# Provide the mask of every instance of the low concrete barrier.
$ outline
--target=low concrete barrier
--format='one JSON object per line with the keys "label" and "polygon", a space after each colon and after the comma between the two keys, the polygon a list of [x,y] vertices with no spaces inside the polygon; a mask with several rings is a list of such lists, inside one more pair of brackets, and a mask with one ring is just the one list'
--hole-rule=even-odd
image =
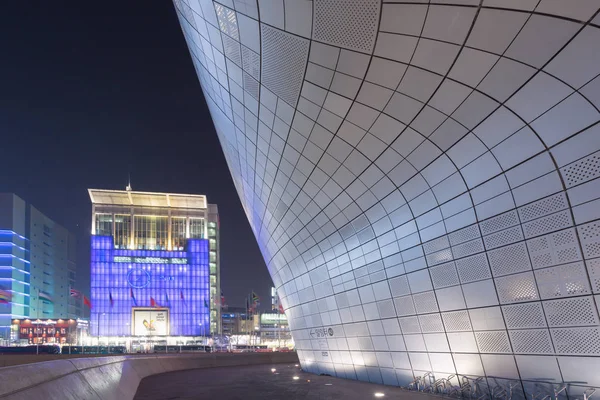
{"label": "low concrete barrier", "polygon": [[[0,367],[4,367],[48,361],[81,358],[112,357],[119,356],[123,356],[123,354],[81,354],[74,354],[70,355],[66,354],[41,354],[37,355],[33,354],[0,354]],[[136,354],[136,356],[154,356],[157,354]],[[174,355],[175,353],[170,354]]]}
{"label": "low concrete barrier", "polygon": [[36,398],[70,400],[122,400],[133,399],[140,381],[148,376],[172,371],[205,368],[283,363],[298,363],[297,353],[215,353],[213,354],[175,355],[138,355],[70,358],[0,368],[0,399],[17,399],[30,400]]}

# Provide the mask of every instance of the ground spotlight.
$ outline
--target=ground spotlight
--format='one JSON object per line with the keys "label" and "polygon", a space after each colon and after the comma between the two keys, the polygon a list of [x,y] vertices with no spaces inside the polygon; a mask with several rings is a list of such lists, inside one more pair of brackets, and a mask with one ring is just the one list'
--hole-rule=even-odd
{"label": "ground spotlight", "polygon": [[272,367],[271,372],[275,373],[273,372],[276,372],[276,370],[277,369],[273,368]]}
{"label": "ground spotlight", "polygon": [[377,398],[381,398],[385,396],[385,394],[380,392],[377,392],[373,395]]}
{"label": "ground spotlight", "polygon": [[293,379],[294,380],[299,380],[299,377],[298,376],[294,376]]}

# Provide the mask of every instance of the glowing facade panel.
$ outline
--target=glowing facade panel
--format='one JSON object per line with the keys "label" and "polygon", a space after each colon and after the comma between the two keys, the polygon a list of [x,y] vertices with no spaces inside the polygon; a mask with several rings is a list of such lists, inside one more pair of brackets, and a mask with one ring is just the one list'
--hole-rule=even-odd
{"label": "glowing facade panel", "polygon": [[457,373],[481,378],[484,389],[506,390],[516,397],[555,397],[552,386],[569,381],[568,396],[580,396],[587,386],[600,386],[600,346],[598,316],[600,261],[600,33],[597,1],[448,1],[432,3],[360,0],[225,0],[174,0],[174,4],[237,191],[285,309],[303,367],[312,372],[401,386],[429,372],[438,379]]}
{"label": "glowing facade panel", "polygon": [[114,248],[112,236],[92,236],[91,265],[91,300],[93,305],[91,315],[92,328],[91,335],[96,336],[100,327],[100,336],[129,336],[131,332],[132,309],[136,307],[160,307],[169,309],[170,323],[170,334],[176,336],[196,336],[207,335],[210,331],[209,255],[208,239],[188,239],[186,251],[123,250]]}

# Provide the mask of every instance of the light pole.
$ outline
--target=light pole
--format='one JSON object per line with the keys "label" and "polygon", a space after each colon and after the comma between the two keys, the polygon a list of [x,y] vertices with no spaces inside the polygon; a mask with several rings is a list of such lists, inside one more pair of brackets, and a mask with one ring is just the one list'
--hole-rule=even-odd
{"label": "light pole", "polygon": [[98,313],[97,316],[97,328],[98,332],[97,341],[97,354],[99,354],[100,350],[100,317],[101,315],[105,315],[104,311],[103,313]]}

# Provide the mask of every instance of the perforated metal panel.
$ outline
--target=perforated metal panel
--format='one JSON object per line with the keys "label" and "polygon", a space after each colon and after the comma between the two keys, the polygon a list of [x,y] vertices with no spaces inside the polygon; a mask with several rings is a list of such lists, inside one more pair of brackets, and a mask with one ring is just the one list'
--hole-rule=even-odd
{"label": "perforated metal panel", "polygon": [[252,76],[255,80],[260,80],[260,56],[256,53],[244,46],[241,46],[241,50],[242,66],[244,70]]}
{"label": "perforated metal panel", "polygon": [[484,251],[483,243],[481,239],[477,239],[459,245],[453,246],[452,249],[453,255],[455,259],[461,258],[475,254]]}
{"label": "perforated metal panel", "polygon": [[376,0],[314,0],[314,23],[313,38],[322,42],[345,48],[371,53],[374,45],[379,19],[380,2]]}
{"label": "perforated metal panel", "polygon": [[551,329],[551,333],[555,349],[558,354],[573,355],[595,355],[600,354],[600,330],[597,328],[591,327],[589,328],[571,328]]}
{"label": "perforated metal panel", "polygon": [[488,257],[493,276],[501,276],[531,270],[527,248],[524,242],[520,242],[512,245],[489,251],[488,252]]}
{"label": "perforated metal panel", "polygon": [[528,248],[530,253],[534,268],[542,268],[548,266],[565,263],[581,259],[581,255],[575,231],[574,229],[568,229],[548,235],[533,239],[527,241]]}
{"label": "perforated metal panel", "polygon": [[480,254],[462,259],[456,261],[456,265],[460,280],[463,284],[487,279],[491,278],[491,274],[486,254]]}
{"label": "perforated metal panel", "polygon": [[454,246],[480,237],[481,236],[478,225],[474,224],[466,228],[461,229],[452,233],[448,235],[451,245]]}
{"label": "perforated metal panel", "polygon": [[518,217],[516,211],[511,211],[492,218],[488,219],[484,221],[479,224],[483,235],[488,235],[516,225],[519,223]]}
{"label": "perforated metal panel", "polygon": [[443,236],[441,237],[425,243],[423,245],[423,250],[425,254],[429,254],[443,250],[449,248],[450,246],[449,240],[448,240],[447,236]]}
{"label": "perforated metal panel", "polygon": [[538,328],[547,326],[541,302],[532,302],[534,303],[516,304],[517,305],[503,306],[502,308],[506,323],[508,329]]}
{"label": "perforated metal panel", "polygon": [[239,39],[239,32],[237,24],[237,20],[236,15],[234,11],[217,3],[214,3],[219,25],[221,31],[234,39]]}
{"label": "perforated metal panel", "polygon": [[592,296],[574,298],[562,300],[552,300],[544,301],[543,304],[549,326],[554,327],[582,326],[597,325],[599,322],[595,304]]}
{"label": "perforated metal panel", "polygon": [[490,235],[484,236],[484,240],[486,249],[490,250],[495,248],[513,243],[523,240],[523,234],[520,226],[516,226]]}
{"label": "perforated metal panel", "polygon": [[434,312],[438,311],[438,307],[435,295],[433,291],[420,293],[413,295],[413,299],[415,306],[416,311],[418,314],[422,314]]}
{"label": "perforated metal panel", "polygon": [[569,211],[565,210],[548,216],[537,219],[527,223],[523,224],[523,229],[527,238],[538,236],[572,226],[572,219]]}
{"label": "perforated metal panel", "polygon": [[600,293],[600,258],[597,259],[587,260],[586,263],[588,270],[592,286],[593,293]]}
{"label": "perforated metal panel", "polygon": [[481,353],[510,353],[512,352],[508,336],[506,331],[484,331],[482,332],[475,332],[475,335],[478,346]]}
{"label": "perforated metal panel", "polygon": [[537,270],[536,269],[535,274],[541,298],[544,299],[582,295],[590,293],[589,285],[584,266],[582,262],[578,262],[559,266]]}
{"label": "perforated metal panel", "polygon": [[243,86],[244,90],[257,100],[259,99],[259,83],[253,78],[248,74],[245,71],[243,74]]}
{"label": "perforated metal panel", "polygon": [[553,354],[554,352],[549,331],[546,329],[535,329],[531,330],[510,330],[508,331],[513,350],[515,353],[528,354]]}
{"label": "perforated metal panel", "polygon": [[443,250],[427,255],[426,257],[427,265],[432,266],[447,262],[453,259],[452,254],[452,253],[450,248]]}
{"label": "perforated metal panel", "polygon": [[568,208],[568,204],[565,193],[562,192],[543,199],[521,207],[519,209],[519,215],[522,222],[524,223]]}
{"label": "perforated metal panel", "polygon": [[420,323],[421,329],[423,333],[431,333],[444,332],[444,328],[440,314],[436,313],[435,314],[419,315],[418,318]]}
{"label": "perforated metal panel", "polygon": [[467,311],[458,311],[456,312],[452,312],[442,313],[442,317],[446,331],[451,332],[464,331],[468,331],[472,330],[471,321],[470,323],[469,315]]}
{"label": "perforated metal panel", "polygon": [[235,40],[226,35],[222,35],[223,45],[225,56],[233,61],[237,66],[242,66],[240,44]]}
{"label": "perforated metal panel", "polygon": [[309,41],[304,39],[265,25],[261,25],[262,60],[261,67],[261,74],[262,84],[293,107],[298,99],[308,56]]}
{"label": "perforated metal panel", "polygon": [[518,274],[501,277],[496,279],[496,286],[500,302],[503,304],[536,300],[539,298],[537,291],[536,284],[532,272],[527,272]]}
{"label": "perforated metal panel", "polygon": [[406,296],[394,298],[394,302],[396,310],[398,316],[411,315],[416,313],[414,303],[411,295]]}
{"label": "perforated metal panel", "polygon": [[600,257],[600,222],[596,221],[597,222],[593,222],[579,226],[577,230],[578,230],[579,235],[583,249],[585,259],[590,258]]}
{"label": "perforated metal panel", "polygon": [[561,172],[564,178],[567,187],[572,187],[600,176],[600,152],[595,153],[590,155],[561,168]]}
{"label": "perforated metal panel", "polygon": [[453,261],[449,263],[429,268],[430,275],[433,283],[434,288],[440,288],[458,285],[459,281],[458,275]]}

